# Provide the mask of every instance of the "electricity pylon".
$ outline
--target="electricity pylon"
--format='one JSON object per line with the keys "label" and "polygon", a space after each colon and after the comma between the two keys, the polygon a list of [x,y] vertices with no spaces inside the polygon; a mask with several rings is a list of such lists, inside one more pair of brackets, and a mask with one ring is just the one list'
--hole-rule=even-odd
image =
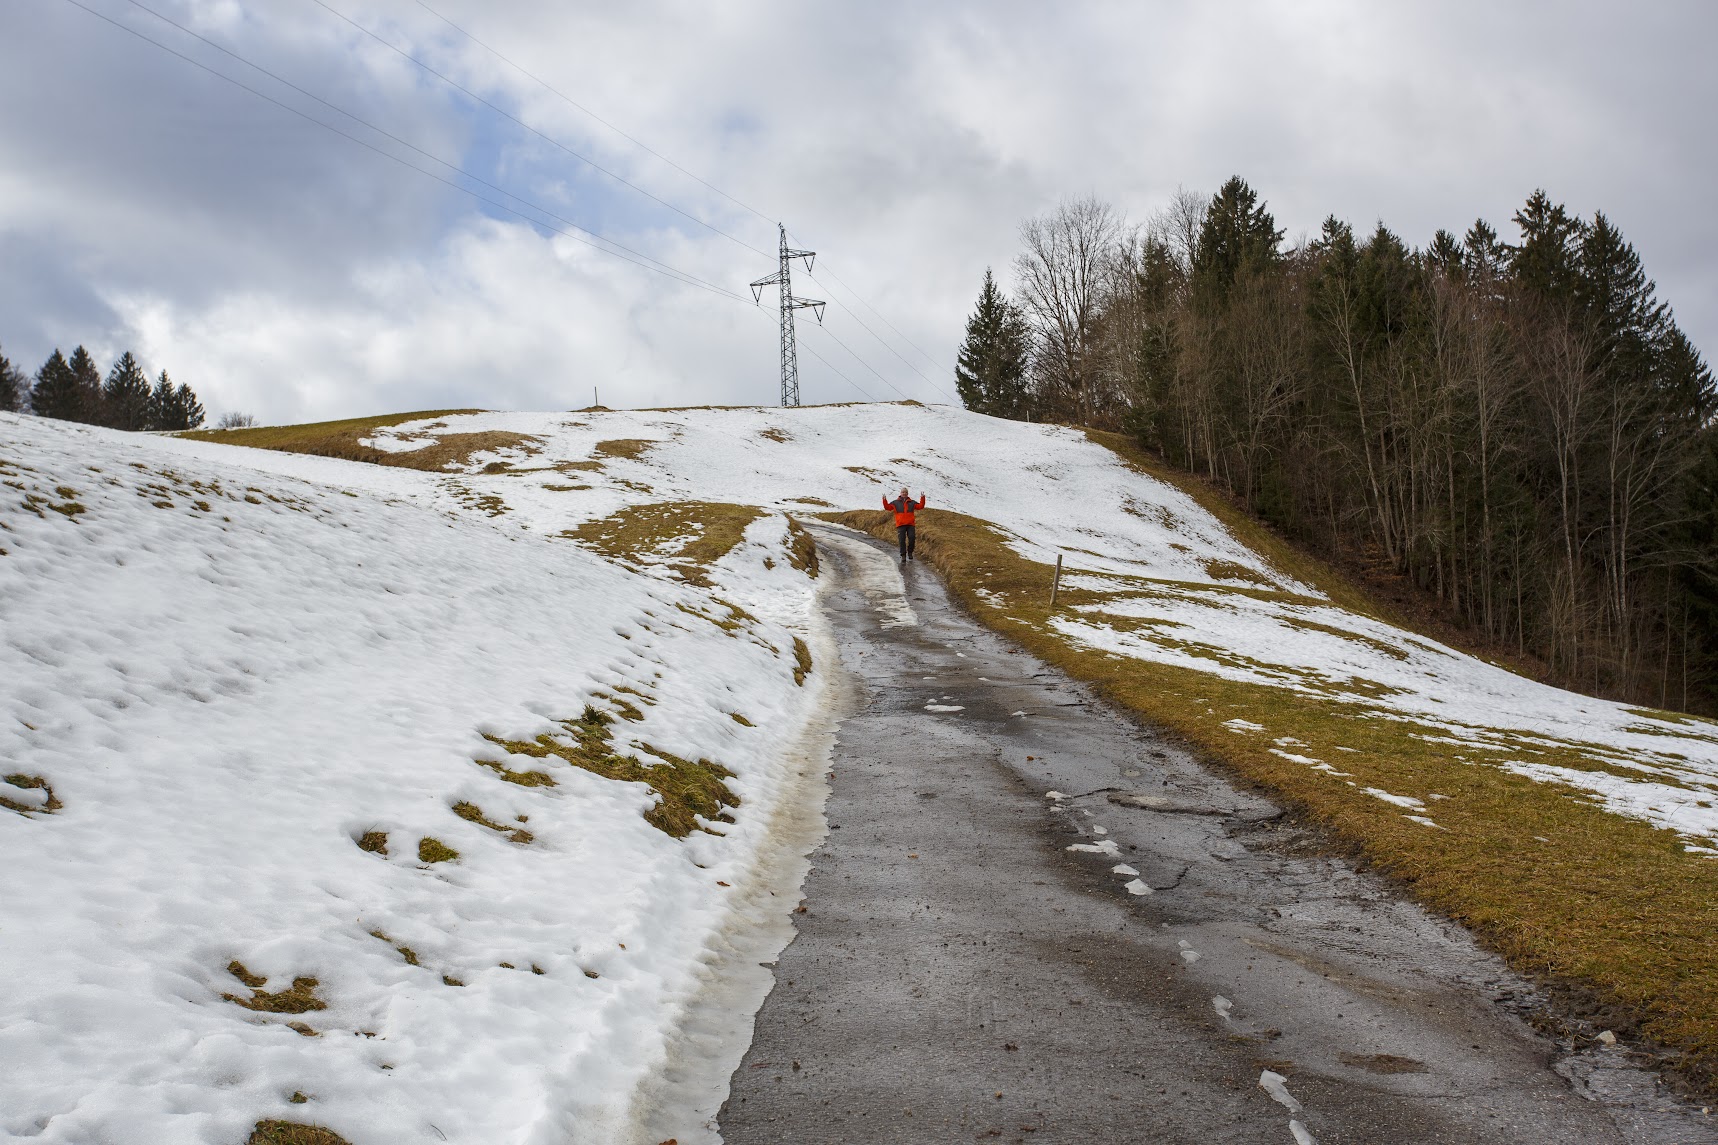
{"label": "electricity pylon", "polygon": [[780,237],[779,270],[773,274],[750,284],[756,302],[761,303],[762,288],[773,285],[779,288],[780,310],[780,334],[781,406],[800,406],[795,325],[793,314],[796,309],[812,308],[820,325],[826,302],[795,297],[792,293],[790,274],[791,261],[796,258],[804,259],[807,272],[811,269],[816,252],[788,248],[784,226],[779,224]]}

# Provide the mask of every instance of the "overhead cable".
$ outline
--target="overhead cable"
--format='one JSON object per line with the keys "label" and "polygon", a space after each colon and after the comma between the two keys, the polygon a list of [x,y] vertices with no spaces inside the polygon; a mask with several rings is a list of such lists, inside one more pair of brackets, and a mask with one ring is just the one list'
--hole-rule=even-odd
{"label": "overhead cable", "polygon": [[[428,158],[564,224],[558,227],[417,165],[370,142],[257,89],[76,0],[65,2],[143,41],[257,97],[409,169],[494,208],[642,268],[738,302],[750,301],[744,296],[665,263],[569,221],[425,151],[351,113],[347,112],[209,40],[181,27],[188,34],[392,140]],[[171,20],[133,0],[127,2],[178,28]]]}

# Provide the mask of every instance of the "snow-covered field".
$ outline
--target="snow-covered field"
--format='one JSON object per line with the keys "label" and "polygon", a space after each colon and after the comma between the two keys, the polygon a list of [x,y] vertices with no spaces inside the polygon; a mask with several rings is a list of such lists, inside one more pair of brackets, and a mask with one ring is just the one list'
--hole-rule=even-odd
{"label": "snow-covered field", "polygon": [[[431,474],[236,451],[0,416],[0,774],[39,777],[47,788],[0,784],[0,796],[35,814],[0,811],[0,1138],[80,1143],[241,1142],[262,1117],[324,1123],[354,1143],[626,1141],[632,1093],[655,1067],[736,897],[750,894],[781,801],[806,798],[806,772],[822,773],[805,733],[825,702],[826,672],[794,684],[793,636],[815,637],[814,583],[782,559],[783,518],[763,517],[712,571],[713,590],[639,574],[511,520],[437,506]],[[735,823],[676,839],[646,822],[647,788],[507,751],[484,737],[528,741],[590,705],[642,715],[610,724],[614,737],[731,768]],[[236,961],[272,995],[307,977],[322,1008],[275,1014],[240,1007],[254,992],[227,968]],[[556,786],[522,786],[476,761],[552,776]],[[452,861],[419,861],[426,837],[459,852]],[[759,617],[733,627],[718,597]],[[386,854],[359,848],[368,833],[386,833]],[[466,804],[492,825],[459,817]]]}
{"label": "snow-covered field", "polygon": [[[736,903],[757,901],[780,815],[809,802],[829,671],[795,682],[794,636],[824,664],[814,582],[792,564],[785,513],[873,507],[904,483],[942,507],[994,522],[1019,554],[1046,563],[1065,552],[1075,583],[1107,594],[1058,618],[1063,635],[1098,649],[1353,703],[1476,749],[1476,766],[1511,767],[1712,846],[1718,823],[1718,730],[1544,687],[1337,606],[1273,568],[1182,492],[1132,470],[1076,432],[917,406],[462,415],[381,431],[376,448],[411,452],[450,434],[502,429],[537,439],[442,474],[0,417],[0,774],[41,777],[47,787],[1,785],[0,866],[0,1134],[62,1142],[239,1142],[259,1117],[322,1122],[358,1145],[386,1142],[621,1142],[634,1133],[635,1095],[659,1073]],[[675,839],[646,821],[648,789],[496,745],[559,732],[589,704],[611,714],[616,748],[711,760],[733,771],[734,823]],[[626,558],[599,555],[560,534],[634,506],[688,501],[765,508],[701,586],[673,575],[673,543]],[[278,1014],[242,1009],[235,961],[273,993],[311,977],[323,1009]],[[1579,745],[1595,769],[1553,768],[1532,760],[1532,744]],[[556,786],[522,786],[476,761],[553,774]],[[419,861],[425,837],[460,852],[453,861]],[[881,605],[886,624],[912,622],[899,595]],[[1380,791],[1409,815],[1434,816],[1412,796]],[[387,855],[358,846],[385,831]],[[1248,722],[1235,735],[1281,734]]]}
{"label": "snow-covered field", "polygon": [[[880,507],[882,489],[928,491],[931,507],[958,511],[996,524],[1021,556],[1049,564],[1060,551],[1074,573],[1063,583],[1104,593],[1103,602],[1077,606],[1055,620],[1062,635],[1102,651],[1349,702],[1375,717],[1412,723],[1417,733],[1447,739],[1453,755],[1568,787],[1601,806],[1678,832],[1691,852],[1718,855],[1718,723],[1692,719],[1665,720],[1645,711],[1545,686],[1422,637],[1348,611],[1273,567],[1183,492],[1131,469],[1072,429],[1001,421],[946,408],[876,405],[778,411],[769,409],[611,412],[592,415],[487,414],[447,419],[448,432],[500,429],[541,435],[544,449],[530,464],[586,458],[601,439],[645,439],[657,444],[637,459],[611,464],[584,497],[595,515],[639,494],[616,479],[649,487],[651,498],[731,500],[783,509]],[[486,481],[527,522],[554,522],[559,502],[528,477]],[[422,426],[399,426],[384,435],[406,446]],[[1571,753],[1585,759],[1578,769],[1542,759]],[[1326,759],[1295,757],[1330,775],[1338,769]],[[1274,738],[1280,733],[1260,727],[1231,731]],[[1424,795],[1394,795],[1423,804]]]}

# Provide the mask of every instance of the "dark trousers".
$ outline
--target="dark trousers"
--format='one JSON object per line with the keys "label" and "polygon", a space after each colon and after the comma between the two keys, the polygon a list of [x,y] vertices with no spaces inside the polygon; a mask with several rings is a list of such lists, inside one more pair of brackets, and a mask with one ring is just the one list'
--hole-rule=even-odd
{"label": "dark trousers", "polygon": [[916,525],[897,526],[897,531],[900,553],[903,560],[911,558],[914,552],[916,541]]}

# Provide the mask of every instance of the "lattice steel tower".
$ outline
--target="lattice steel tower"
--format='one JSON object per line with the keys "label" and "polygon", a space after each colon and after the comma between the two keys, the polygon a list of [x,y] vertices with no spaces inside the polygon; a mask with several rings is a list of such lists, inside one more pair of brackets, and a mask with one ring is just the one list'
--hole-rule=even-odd
{"label": "lattice steel tower", "polygon": [[781,406],[800,406],[794,310],[811,308],[820,324],[826,302],[795,297],[792,293],[790,275],[791,261],[796,258],[804,259],[807,272],[811,269],[816,252],[788,248],[784,225],[778,224],[780,236],[779,268],[777,272],[750,284],[756,302],[761,302],[761,293],[765,287],[774,285],[779,288],[780,310],[780,334]]}

